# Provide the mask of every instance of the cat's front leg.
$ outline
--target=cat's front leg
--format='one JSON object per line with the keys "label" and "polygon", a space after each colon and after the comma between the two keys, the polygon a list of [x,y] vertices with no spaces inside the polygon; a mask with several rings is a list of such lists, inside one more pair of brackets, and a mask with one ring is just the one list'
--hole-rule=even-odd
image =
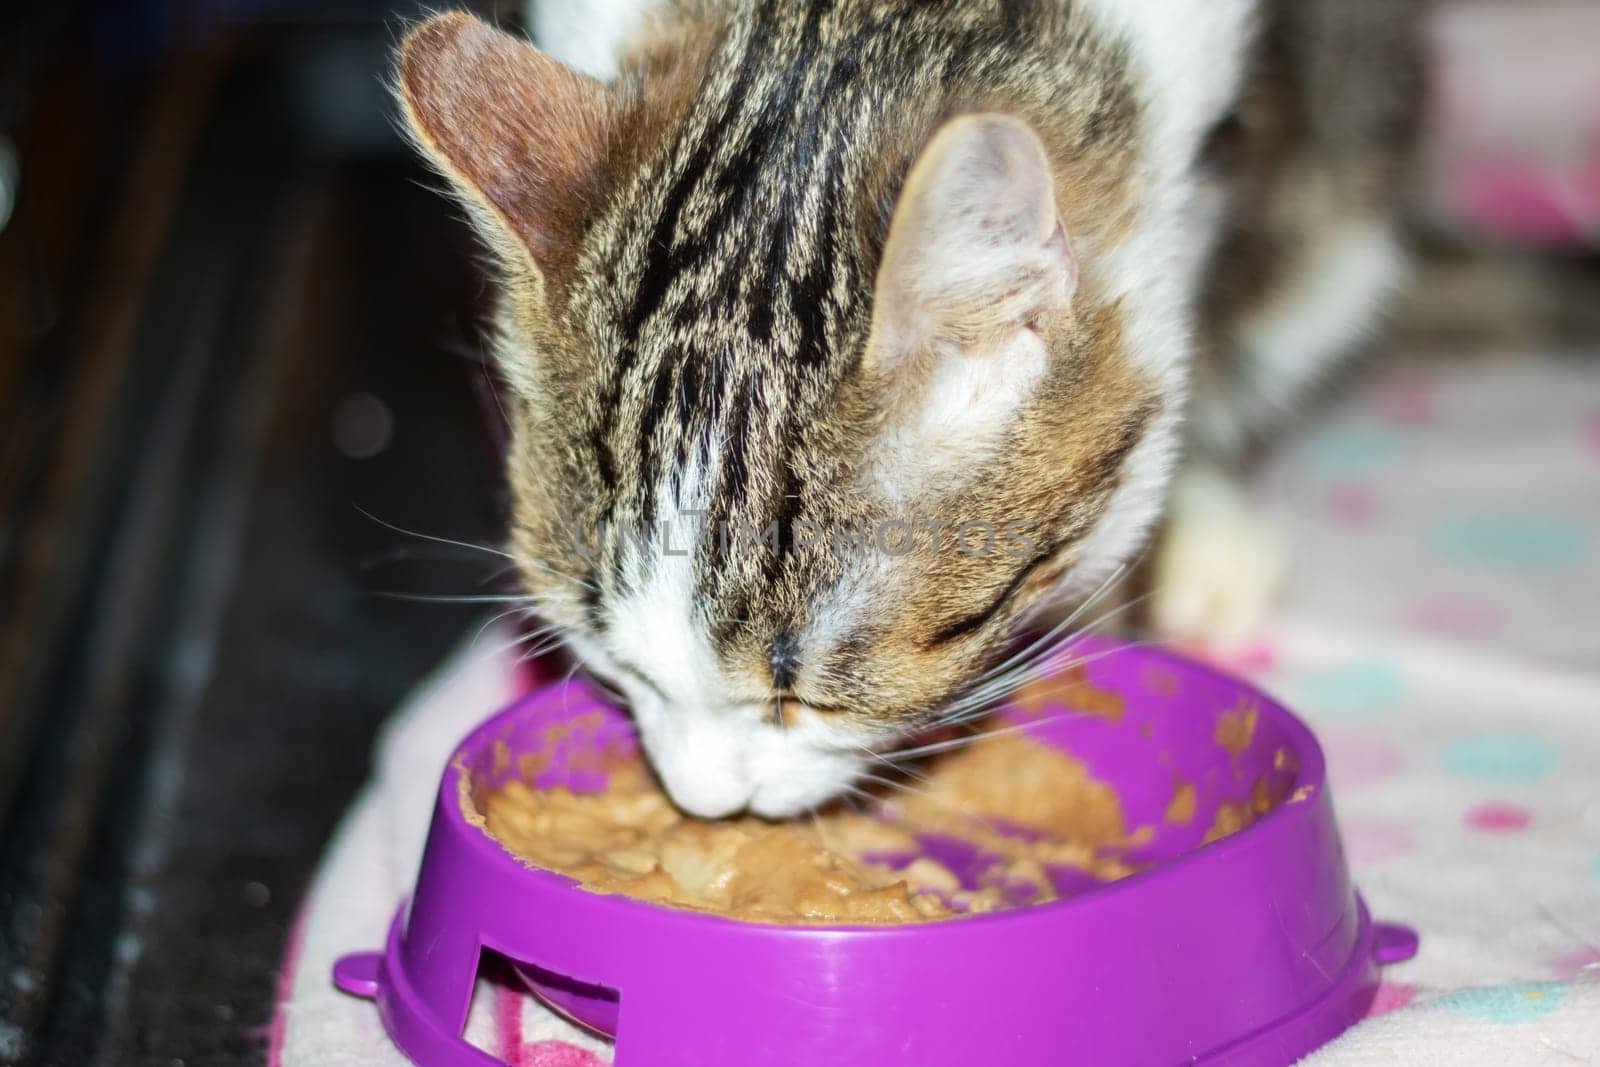
{"label": "cat's front leg", "polygon": [[1289,556],[1282,531],[1249,498],[1237,475],[1210,459],[1196,459],[1179,472],[1172,487],[1166,523],[1157,543],[1152,574],[1150,620],[1158,632],[1169,639],[1216,649],[1240,645],[1261,627],[1285,576]]}
{"label": "cat's front leg", "polygon": [[1213,130],[1204,158],[1197,206],[1217,230],[1199,284],[1199,331],[1187,415],[1192,459],[1172,488],[1167,525],[1155,553],[1151,621],[1166,637],[1215,645],[1235,643],[1261,624],[1289,562],[1285,537],[1252,505],[1241,484],[1245,459],[1292,429],[1310,394],[1356,354],[1380,324],[1383,308],[1405,278],[1408,257],[1395,219],[1413,154],[1422,85],[1420,0],[1351,5],[1347,0],[1278,0],[1265,6],[1256,64],[1231,118]]}

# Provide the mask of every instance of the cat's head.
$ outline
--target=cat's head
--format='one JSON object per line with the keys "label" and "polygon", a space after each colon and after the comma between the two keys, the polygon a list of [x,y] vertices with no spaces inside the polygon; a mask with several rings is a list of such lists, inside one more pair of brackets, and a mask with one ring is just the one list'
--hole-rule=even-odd
{"label": "cat's head", "polygon": [[512,544],[530,594],[590,667],[626,692],[651,759],[677,803],[695,814],[795,814],[845,788],[880,747],[928,723],[987,663],[1018,620],[1048,595],[1092,589],[1138,544],[1155,506],[1171,446],[1172,397],[1138,357],[1119,282],[1095,272],[1096,257],[1125,238],[1132,209],[1114,188],[1135,154],[1119,127],[1120,90],[1109,81],[1095,115],[1052,119],[933,105],[927,92],[866,56],[834,64],[796,56],[782,26],[688,27],[605,86],[464,15],[444,15],[415,28],[401,49],[399,90],[411,129],[495,253],[504,288],[498,345],[511,415]]}

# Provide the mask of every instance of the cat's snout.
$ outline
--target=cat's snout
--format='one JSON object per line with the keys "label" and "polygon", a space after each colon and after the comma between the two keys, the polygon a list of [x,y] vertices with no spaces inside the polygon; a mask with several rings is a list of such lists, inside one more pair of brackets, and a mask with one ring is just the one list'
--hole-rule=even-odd
{"label": "cat's snout", "polygon": [[765,818],[785,818],[808,810],[836,795],[859,771],[859,745],[840,747],[804,737],[806,726],[785,728],[751,714],[730,719],[712,715],[698,715],[682,707],[640,717],[645,747],[666,790],[680,810],[702,818],[721,818],[747,811]]}
{"label": "cat's snout", "polygon": [[676,780],[664,772],[662,777],[669,794],[678,806],[691,815],[708,819],[724,818],[743,811],[750,802],[752,791],[748,783],[735,776],[724,775],[682,776]]}
{"label": "cat's snout", "polygon": [[742,752],[726,738],[709,731],[693,736],[679,736],[654,753],[656,768],[664,786],[676,805],[689,814],[703,818],[721,818],[735,814],[747,808],[754,791]]}

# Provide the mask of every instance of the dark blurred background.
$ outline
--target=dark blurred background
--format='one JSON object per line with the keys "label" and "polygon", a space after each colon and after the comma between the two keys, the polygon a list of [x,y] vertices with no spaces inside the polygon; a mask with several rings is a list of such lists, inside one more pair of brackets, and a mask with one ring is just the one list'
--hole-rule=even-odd
{"label": "dark blurred background", "polygon": [[[71,1],[9,4],[0,26],[0,1063],[234,1064],[261,1060],[285,934],[322,845],[366,773],[378,721],[481,612],[476,606],[405,598],[482,593],[494,570],[485,554],[426,539],[494,542],[501,506],[490,383],[477,334],[488,295],[469,235],[397,136],[384,85],[388,55],[414,5],[354,0]],[[1558,20],[1550,44],[1527,44],[1466,18],[1435,33],[1438,98],[1414,228],[1427,257],[1416,297],[1395,326],[1404,344],[1462,352],[1504,350],[1507,339],[1582,343],[1599,337],[1600,128],[1566,100],[1549,55],[1586,47]],[[515,4],[477,10],[515,28]]]}
{"label": "dark blurred background", "polygon": [[251,1063],[260,1061],[284,935],[321,845],[365,773],[375,724],[481,609],[388,596],[481,593],[487,558],[396,532],[391,526],[464,541],[492,542],[500,499],[477,328],[486,295],[468,236],[398,137],[385,90],[387,56],[416,4],[280,0],[109,2],[6,4],[0,34],[0,516],[0,1064]]}

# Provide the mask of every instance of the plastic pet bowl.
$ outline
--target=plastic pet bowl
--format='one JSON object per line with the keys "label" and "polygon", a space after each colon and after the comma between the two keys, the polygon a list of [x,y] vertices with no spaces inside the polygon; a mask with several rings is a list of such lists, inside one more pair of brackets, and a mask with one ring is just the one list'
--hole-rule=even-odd
{"label": "plastic pet bowl", "polygon": [[[1151,866],[1112,885],[1060,885],[1066,899],[978,916],[899,926],[829,927],[755,924],[585,891],[560,875],[527,868],[463,813],[510,776],[531,776],[535,785],[598,791],[606,785],[601,754],[633,751],[628,721],[579,681],[542,688],[487,722],[465,739],[444,775],[415,892],[394,918],[385,950],[340,959],[333,976],[343,990],[376,1000],[389,1035],[416,1063],[446,1067],[501,1063],[461,1037],[482,952],[508,957],[547,1005],[614,1038],[619,1065],[775,1065],[1172,1064],[1202,1061],[1240,1065],[1291,1063],[1362,1018],[1376,991],[1379,965],[1413,955],[1417,937],[1404,927],[1372,922],[1349,878],[1318,746],[1308,729],[1274,701],[1235,679],[1167,653],[1101,644],[1082,667],[1101,712],[1073,714],[1074,689],[1065,687],[1058,707],[1008,710],[1036,742],[1064,747],[1119,793],[1130,830],[1150,826],[1128,858]],[[1231,837],[1201,845],[1220,807],[1247,801],[1255,788],[1285,800]],[[1219,721],[1255,711],[1247,746],[1219,743]],[[1179,782],[1194,787],[1193,817],[1182,822],[1166,817]],[[1122,701],[1121,714],[1104,714],[1107,691]]]}

